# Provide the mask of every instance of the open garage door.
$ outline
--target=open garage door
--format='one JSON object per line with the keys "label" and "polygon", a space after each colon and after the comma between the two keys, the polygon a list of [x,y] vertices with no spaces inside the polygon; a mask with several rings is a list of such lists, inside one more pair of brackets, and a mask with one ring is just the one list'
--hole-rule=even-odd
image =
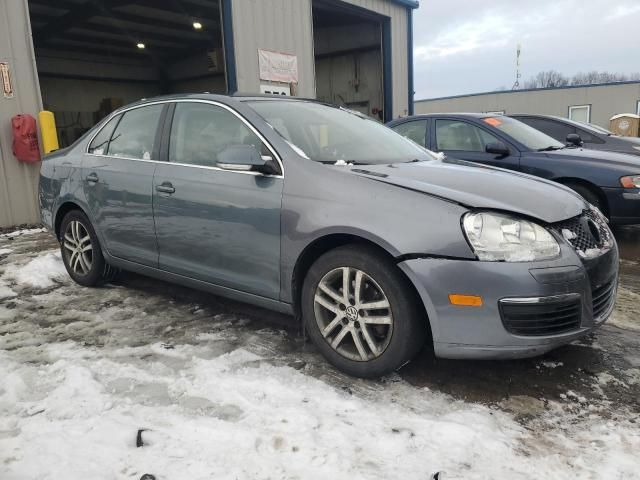
{"label": "open garage door", "polygon": [[390,119],[391,111],[385,117],[385,102],[391,95],[390,86],[385,83],[385,50],[383,40],[387,26],[383,17],[345,3],[334,0],[313,0],[313,19],[316,84],[316,95],[318,99],[350,108],[383,121]]}
{"label": "open garage door", "polygon": [[116,108],[136,100],[163,94],[191,92],[227,93],[220,0],[28,0],[38,73],[44,107],[55,114],[60,147],[67,146]]}

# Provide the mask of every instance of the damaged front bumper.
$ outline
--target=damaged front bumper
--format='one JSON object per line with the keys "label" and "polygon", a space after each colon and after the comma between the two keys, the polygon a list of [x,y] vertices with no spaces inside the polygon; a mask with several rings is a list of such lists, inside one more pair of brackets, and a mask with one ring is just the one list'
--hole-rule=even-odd
{"label": "damaged front bumper", "polygon": [[[580,338],[604,323],[613,310],[617,286],[618,270],[618,250],[615,244],[605,253],[594,258],[581,259],[569,245],[562,245],[560,258],[551,261],[524,263],[490,262],[429,258],[408,260],[398,264],[416,287],[424,303],[430,322],[436,356],[446,358],[518,358],[536,356]],[[451,294],[474,295],[482,298],[482,307],[469,307],[451,305],[449,298]]]}

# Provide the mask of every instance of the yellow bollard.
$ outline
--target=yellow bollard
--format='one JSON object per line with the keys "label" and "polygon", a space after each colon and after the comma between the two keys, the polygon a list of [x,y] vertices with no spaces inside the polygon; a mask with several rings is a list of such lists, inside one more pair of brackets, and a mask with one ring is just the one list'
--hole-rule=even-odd
{"label": "yellow bollard", "polygon": [[59,147],[54,115],[51,111],[41,111],[38,115],[39,119],[42,141],[44,153],[45,155],[60,148]]}

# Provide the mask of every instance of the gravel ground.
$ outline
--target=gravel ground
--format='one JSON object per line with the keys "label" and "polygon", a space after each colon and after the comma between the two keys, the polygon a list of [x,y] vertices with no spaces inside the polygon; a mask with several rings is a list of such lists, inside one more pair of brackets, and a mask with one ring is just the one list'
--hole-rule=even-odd
{"label": "gravel ground", "polygon": [[[132,274],[124,274],[103,289],[85,289],[70,282],[61,263],[55,242],[49,234],[34,228],[19,234],[0,234],[0,408],[0,479],[53,478],[138,478],[147,471],[160,479],[239,478],[424,478],[441,469],[452,479],[515,479],[536,478],[640,479],[640,229],[617,230],[623,256],[620,289],[613,318],[594,335],[536,359],[494,362],[437,361],[424,353],[398,373],[376,381],[353,380],[330,368],[287,317]],[[141,428],[144,446],[136,448],[136,435]]]}

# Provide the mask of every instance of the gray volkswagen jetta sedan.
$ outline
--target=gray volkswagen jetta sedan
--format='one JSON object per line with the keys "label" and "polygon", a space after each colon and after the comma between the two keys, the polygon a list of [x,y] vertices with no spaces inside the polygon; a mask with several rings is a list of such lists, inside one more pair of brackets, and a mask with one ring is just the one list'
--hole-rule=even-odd
{"label": "gray volkswagen jetta sedan", "polygon": [[117,110],[72,146],[48,156],[42,165],[39,195],[43,220],[60,241],[63,260],[70,276],[80,285],[93,286],[109,281],[117,270],[129,270],[301,317],[310,339],[332,364],[353,376],[372,377],[387,373],[407,363],[426,342],[440,358],[513,358],[537,355],[581,337],[603,323],[612,311],[617,286],[618,248],[602,214],[569,189],[538,178],[437,156],[361,114],[310,100],[268,97],[232,97],[203,94],[166,97],[142,101]]}

